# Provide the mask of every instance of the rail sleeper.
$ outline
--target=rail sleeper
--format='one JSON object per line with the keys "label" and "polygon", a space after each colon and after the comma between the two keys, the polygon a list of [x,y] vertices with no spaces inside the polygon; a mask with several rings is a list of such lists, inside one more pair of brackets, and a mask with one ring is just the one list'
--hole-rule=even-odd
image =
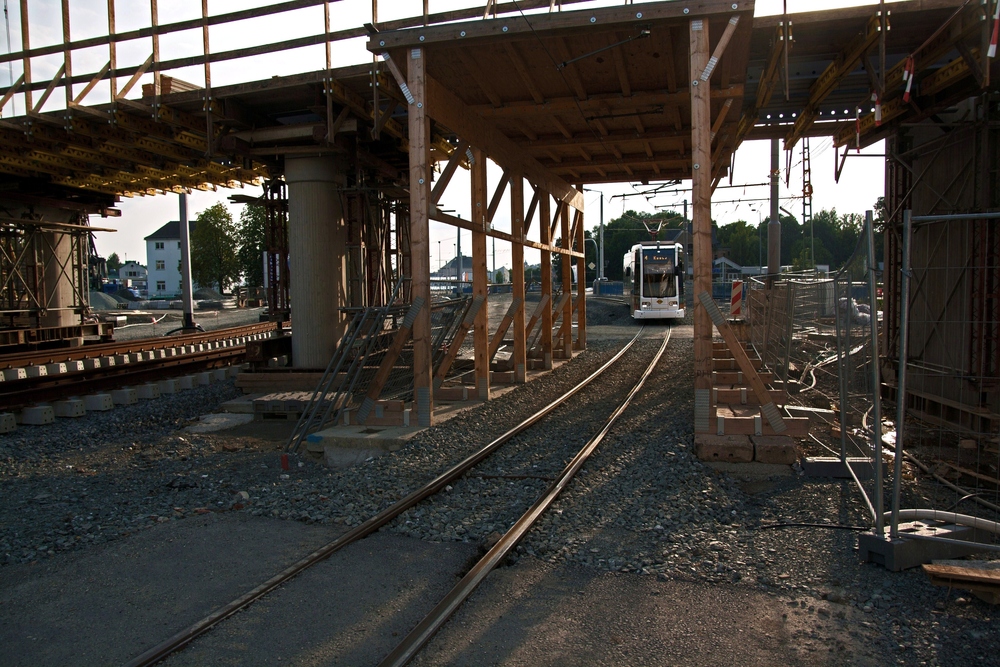
{"label": "rail sleeper", "polygon": [[5,381],[11,381],[22,380],[27,378],[26,370],[23,368],[12,368],[3,370],[3,376]]}
{"label": "rail sleeper", "polygon": [[114,402],[111,394],[103,393],[86,395],[83,400],[86,408],[89,411],[107,411],[113,409],[114,405]]}
{"label": "rail sleeper", "polygon": [[131,405],[138,402],[138,395],[135,389],[126,387],[121,389],[112,390],[111,394],[114,404],[119,405]]}
{"label": "rail sleeper", "polygon": [[0,433],[6,433],[13,432],[16,428],[16,416],[12,413],[0,413]]}
{"label": "rail sleeper", "polygon": [[65,418],[76,418],[84,416],[87,413],[83,399],[71,398],[54,402],[53,407],[54,413],[56,417]]}
{"label": "rail sleeper", "polygon": [[160,394],[160,387],[156,384],[148,383],[139,386],[135,388],[137,397],[144,400],[149,400],[159,398]]}
{"label": "rail sleeper", "polygon": [[38,405],[24,408],[21,414],[21,420],[23,424],[32,425],[40,425],[49,424],[55,421],[55,414],[51,405]]}

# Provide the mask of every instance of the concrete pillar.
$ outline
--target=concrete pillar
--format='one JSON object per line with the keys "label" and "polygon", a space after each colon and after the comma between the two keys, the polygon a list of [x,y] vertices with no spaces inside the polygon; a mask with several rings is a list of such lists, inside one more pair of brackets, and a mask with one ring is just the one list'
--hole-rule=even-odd
{"label": "concrete pillar", "polygon": [[346,320],[337,309],[347,304],[347,284],[346,261],[348,234],[344,219],[340,189],[345,184],[344,169],[331,157],[287,157],[285,163],[285,179],[288,184],[289,214],[288,222],[293,364],[296,368],[322,369],[326,367],[346,327]]}
{"label": "concrete pillar", "polygon": [[41,234],[41,261],[44,273],[44,291],[43,300],[48,313],[40,318],[40,327],[66,327],[80,324],[80,316],[74,312],[74,290],[73,279],[75,262],[72,256],[73,240],[69,234],[46,232]]}

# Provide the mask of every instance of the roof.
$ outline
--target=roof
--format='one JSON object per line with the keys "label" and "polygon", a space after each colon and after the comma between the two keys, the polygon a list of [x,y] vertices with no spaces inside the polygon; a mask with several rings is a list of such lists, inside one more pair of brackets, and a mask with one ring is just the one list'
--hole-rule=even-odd
{"label": "roof", "polygon": [[[180,221],[170,221],[145,238],[144,240],[180,240]],[[189,230],[192,231],[195,229],[197,220],[189,220]]]}

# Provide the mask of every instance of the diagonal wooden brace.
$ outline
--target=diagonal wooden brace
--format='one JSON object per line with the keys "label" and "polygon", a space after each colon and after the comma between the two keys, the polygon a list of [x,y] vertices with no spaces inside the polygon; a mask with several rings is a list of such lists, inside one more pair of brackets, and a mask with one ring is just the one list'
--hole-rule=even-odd
{"label": "diagonal wooden brace", "polygon": [[358,423],[364,424],[375,404],[404,346],[411,336],[412,328],[417,316],[425,303],[424,298],[418,296],[414,300],[403,320],[372,381],[357,414]]}
{"label": "diagonal wooden brace", "polygon": [[439,388],[455,360],[467,334],[474,324],[475,318],[479,310],[485,302],[485,298],[481,295],[477,295],[466,313],[462,323],[453,340],[433,379],[433,385],[435,389]]}
{"label": "diagonal wooden brace", "polygon": [[488,362],[492,362],[517,312],[521,306],[522,300],[516,297],[512,301],[511,305],[504,317],[501,321],[490,343],[488,357]]}
{"label": "diagonal wooden brace", "polygon": [[761,411],[776,434],[786,431],[786,426],[770,394],[749,359],[742,345],[737,338],[735,333],[708,292],[701,292],[698,296],[699,300],[708,313],[713,323],[722,336],[739,367],[761,405]]}

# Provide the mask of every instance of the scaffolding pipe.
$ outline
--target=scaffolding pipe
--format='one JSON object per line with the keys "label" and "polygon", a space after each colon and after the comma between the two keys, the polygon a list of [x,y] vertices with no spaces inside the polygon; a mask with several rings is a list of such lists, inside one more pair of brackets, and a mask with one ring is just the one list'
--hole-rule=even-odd
{"label": "scaffolding pipe", "polygon": [[873,417],[871,448],[874,466],[874,494],[873,503],[876,509],[876,535],[882,537],[884,533],[883,471],[882,458],[881,409],[879,391],[880,381],[878,349],[877,294],[875,275],[876,269],[874,247],[873,212],[869,209],[865,214],[865,232],[867,243],[867,253],[868,269],[867,274],[869,297],[871,309],[870,320],[871,358]]}
{"label": "scaffolding pipe", "polygon": [[[906,392],[909,316],[910,257],[912,238],[912,225],[911,210],[907,209],[903,213],[902,262],[900,282],[899,359],[896,400],[896,435],[890,529],[890,539],[898,538],[903,450],[903,438],[906,409]],[[873,319],[877,311],[873,307],[872,311]]]}

